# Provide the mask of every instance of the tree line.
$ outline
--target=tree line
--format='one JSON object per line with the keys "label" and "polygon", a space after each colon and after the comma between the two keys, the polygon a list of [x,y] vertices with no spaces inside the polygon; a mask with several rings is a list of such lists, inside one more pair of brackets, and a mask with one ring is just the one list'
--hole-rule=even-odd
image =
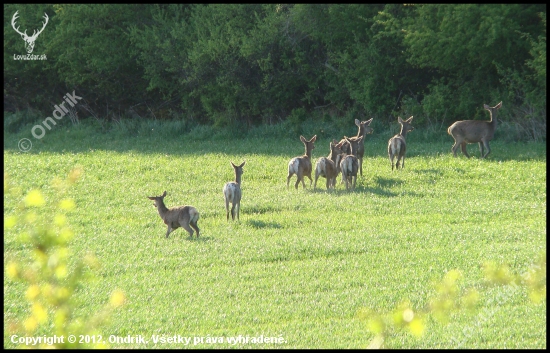
{"label": "tree line", "polygon": [[[398,115],[415,117],[416,125],[446,124],[465,119],[487,119],[483,104],[493,105],[501,101],[508,109],[503,115],[519,123],[543,122],[545,139],[546,103],[546,5],[541,4],[167,4],[136,5],[132,4],[4,4],[4,111],[34,110],[43,114],[51,113],[52,107],[64,94],[74,91],[84,99],[78,107],[82,116],[103,119],[132,118],[177,119],[206,125],[225,126],[236,123],[249,125],[272,124],[287,120],[358,118],[362,120],[373,117],[382,122],[394,122]],[[37,38],[33,54],[46,56],[46,60],[27,60],[15,59],[26,54],[24,42],[14,28],[29,35],[43,26],[45,13],[50,20]],[[16,24],[11,23],[17,11]]]}

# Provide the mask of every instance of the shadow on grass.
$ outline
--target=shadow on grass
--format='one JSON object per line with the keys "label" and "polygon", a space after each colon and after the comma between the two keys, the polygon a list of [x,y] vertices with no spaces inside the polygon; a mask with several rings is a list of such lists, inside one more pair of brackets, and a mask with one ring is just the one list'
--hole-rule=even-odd
{"label": "shadow on grass", "polygon": [[191,242],[208,242],[214,240],[214,238],[212,237],[206,236],[202,236],[202,235],[197,238],[195,234],[193,237],[191,237],[187,236],[183,238],[183,240]]}
{"label": "shadow on grass", "polygon": [[263,204],[265,205],[253,205],[249,206],[242,210],[243,215],[244,214],[253,214],[251,215],[258,214],[263,214],[277,212],[281,210],[281,208],[279,207],[274,207],[273,205],[269,205]]}
{"label": "shadow on grass", "polygon": [[[170,156],[198,156],[206,154],[218,153],[236,155],[251,151],[255,154],[291,158],[301,155],[304,150],[298,134],[296,137],[280,136],[266,133],[265,137],[257,133],[249,137],[236,138],[228,132],[219,136],[210,134],[213,130],[207,127],[190,131],[184,129],[178,133],[170,131],[171,124],[163,127],[155,122],[147,122],[134,133],[120,128],[109,129],[105,131],[83,124],[75,126],[58,126],[50,131],[41,139],[35,139],[31,134],[31,126],[26,127],[17,133],[4,133],[4,151],[9,151],[33,155],[43,153],[88,153],[98,151],[112,151],[120,153],[159,154]],[[506,143],[491,143],[492,153],[484,160],[495,163],[512,160],[522,161],[529,160],[546,160],[546,143]],[[452,155],[450,149],[452,143],[412,141],[408,158],[428,157],[438,159]],[[365,144],[365,156],[364,163],[368,164],[368,158],[387,158],[387,139],[370,137]],[[313,160],[325,155],[328,150],[327,145],[335,136],[318,137],[313,154]],[[479,152],[470,144],[470,155],[475,159],[479,159]],[[459,152],[460,158],[466,158]]]}
{"label": "shadow on grass", "polygon": [[380,188],[391,188],[399,186],[400,186],[405,183],[404,182],[403,180],[395,178],[388,178],[377,176],[375,176],[374,179],[375,184]]}
{"label": "shadow on grass", "polygon": [[[346,189],[345,184],[341,184],[337,181],[336,189],[325,190],[326,188],[309,189],[308,192],[313,193],[324,193],[336,196],[343,196],[352,193],[360,194],[361,193],[378,195],[378,196],[390,198],[392,197],[405,196],[421,197],[424,195],[411,191],[392,191],[390,189],[399,187],[405,183],[404,181],[396,178],[388,178],[376,176],[373,178],[374,186],[372,181],[364,181],[360,176],[354,189]],[[436,170],[432,170],[433,173],[441,173]]]}
{"label": "shadow on grass", "polygon": [[283,228],[279,223],[273,222],[267,222],[256,220],[248,220],[247,223],[251,226],[257,229],[268,228],[275,229],[279,229]]}
{"label": "shadow on grass", "polygon": [[[395,178],[387,178],[375,176],[372,181],[362,179],[359,177],[355,188],[346,189],[345,184],[341,184],[338,179],[335,189],[317,188],[318,189],[309,188],[304,191],[308,193],[334,195],[332,196],[337,197],[348,195],[351,193],[358,194],[364,193],[365,194],[372,194],[387,198],[403,196],[419,197],[423,197],[424,194],[408,190],[401,190],[395,191],[389,189],[398,187],[406,183],[405,181]],[[440,171],[432,169],[431,171],[427,171],[427,173],[442,174]],[[422,173],[424,171],[418,171]]]}

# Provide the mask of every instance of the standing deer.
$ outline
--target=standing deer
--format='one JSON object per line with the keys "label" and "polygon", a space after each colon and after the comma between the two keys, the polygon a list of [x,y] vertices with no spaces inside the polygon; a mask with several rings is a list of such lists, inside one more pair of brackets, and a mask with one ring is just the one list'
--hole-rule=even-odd
{"label": "standing deer", "polygon": [[359,137],[353,141],[346,137],[343,139],[348,143],[349,143],[351,154],[343,156],[340,162],[340,167],[342,174],[342,180],[345,181],[346,189],[350,188],[354,189],[356,185],[356,181],[357,177],[358,167],[357,150],[362,141],[363,137]]}
{"label": "standing deer", "polygon": [[243,169],[242,169],[246,162],[244,162],[237,167],[233,162],[230,162],[234,169],[235,173],[235,181],[229,182],[226,183],[223,188],[223,192],[225,200],[226,212],[227,220],[229,220],[229,203],[232,203],[231,212],[232,220],[235,220],[235,215],[239,221],[240,204],[242,193],[240,185],[241,185],[241,177],[243,173]]}
{"label": "standing deer", "polygon": [[314,143],[316,140],[316,134],[308,141],[302,136],[300,136],[300,139],[303,143],[305,147],[305,155],[293,158],[289,161],[288,165],[287,186],[288,190],[290,178],[295,174],[297,175],[297,180],[295,184],[295,188],[298,189],[299,182],[301,181],[304,189],[305,189],[304,177],[307,176],[310,180],[310,188],[312,181],[311,174],[312,168],[311,159],[312,151],[315,147],[314,148]]}
{"label": "standing deer", "polygon": [[319,158],[316,164],[315,171],[315,176],[314,189],[316,188],[316,184],[319,176],[326,178],[326,184],[327,190],[331,187],[335,189],[336,179],[340,170],[339,164],[341,156],[340,156],[343,152],[341,148],[343,146],[334,139],[329,145],[331,151],[328,157],[323,157]]}
{"label": "standing deer", "polygon": [[166,207],[163,200],[167,193],[165,190],[162,196],[147,197],[154,201],[154,205],[157,209],[160,216],[167,226],[166,239],[171,232],[181,226],[189,233],[191,238],[193,235],[193,228],[197,233],[197,239],[199,236],[199,229],[197,223],[199,219],[199,212],[192,206],[180,206],[169,209]]}
{"label": "standing deer", "polygon": [[415,129],[411,124],[413,117],[412,115],[408,120],[403,121],[399,116],[398,121],[401,125],[401,129],[400,133],[390,138],[388,145],[388,153],[389,157],[392,167],[392,172],[394,168],[393,160],[397,155],[396,169],[399,169],[400,163],[401,158],[402,160],[402,164],[401,168],[404,168],[405,155],[406,151],[406,141],[405,141],[407,133]]}
{"label": "standing deer", "polygon": [[[351,141],[355,141],[360,137],[364,137],[358,145],[357,156],[359,163],[359,169],[361,177],[362,175],[362,170],[364,151],[364,142],[366,138],[365,135],[373,133],[373,130],[370,125],[373,119],[372,117],[371,119],[366,121],[361,121],[355,118],[355,123],[359,128],[357,136],[349,138]],[[345,139],[342,139],[340,142],[346,149],[342,151],[347,154],[350,154],[349,145],[345,143]]]}
{"label": "standing deer", "polygon": [[[484,104],[484,109],[488,110],[490,114],[490,121],[485,121],[467,120],[454,122],[448,129],[448,134],[454,138],[455,142],[452,148],[453,156],[457,157],[456,151],[460,145],[462,152],[466,157],[471,158],[467,152],[466,147],[466,143],[479,143],[479,147],[482,160],[491,152],[489,142],[493,139],[495,130],[497,125],[497,112],[502,106],[502,101],[493,107],[490,107],[486,104]],[[484,155],[484,146],[488,150]]]}

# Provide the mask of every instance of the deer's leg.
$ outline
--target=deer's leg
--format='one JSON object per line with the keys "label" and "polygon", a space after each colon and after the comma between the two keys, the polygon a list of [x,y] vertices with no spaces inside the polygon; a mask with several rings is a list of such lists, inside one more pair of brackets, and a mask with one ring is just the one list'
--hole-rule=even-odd
{"label": "deer's leg", "polygon": [[484,140],[483,143],[483,144],[487,150],[487,151],[483,157],[484,158],[488,156],[491,151],[489,145],[489,141]]}
{"label": "deer's leg", "polygon": [[226,197],[225,203],[226,207],[226,216],[228,222],[229,219],[229,201]]}
{"label": "deer's leg", "polygon": [[462,142],[460,146],[461,146],[462,153],[468,158],[470,158],[469,154],[468,154],[466,146],[466,142]]}
{"label": "deer's leg", "polygon": [[235,204],[233,203],[231,208],[231,212],[232,220],[235,220]]}
{"label": "deer's leg", "polygon": [[314,190],[316,187],[316,185],[319,175],[317,172],[316,170],[315,175]]}
{"label": "deer's leg", "polygon": [[237,220],[239,220],[240,208],[240,204],[239,202],[236,206],[236,214]]}
{"label": "deer's leg", "polygon": [[481,157],[482,158],[484,158],[484,149],[483,142],[480,141],[478,144],[479,146]]}
{"label": "deer's leg", "polygon": [[292,178],[293,173],[289,172],[287,178],[287,190],[289,187],[289,183],[291,176]]}
{"label": "deer's leg", "polygon": [[451,149],[454,156],[455,157],[457,157],[457,154],[456,153],[460,145],[456,139],[455,138],[455,142]]}
{"label": "deer's leg", "polygon": [[196,222],[191,222],[190,224],[192,228],[196,231],[197,235],[197,239],[199,237],[200,233],[200,228],[199,230],[198,226]]}
{"label": "deer's leg", "polygon": [[303,173],[299,173],[298,175],[297,173],[298,178],[296,184],[295,183],[295,187],[297,190],[300,182],[300,180],[302,184],[304,189],[305,189],[305,184],[304,180],[305,176],[304,177]]}
{"label": "deer's leg", "polygon": [[191,238],[193,235],[193,231],[189,225],[189,224],[190,223],[184,221],[180,222],[181,227],[183,227],[189,234]]}
{"label": "deer's leg", "polygon": [[362,158],[361,158],[357,160],[359,161],[359,163],[360,175],[363,176],[362,169]]}
{"label": "deer's leg", "polygon": [[167,228],[166,238],[168,238],[169,235],[172,231],[173,230],[169,224]]}

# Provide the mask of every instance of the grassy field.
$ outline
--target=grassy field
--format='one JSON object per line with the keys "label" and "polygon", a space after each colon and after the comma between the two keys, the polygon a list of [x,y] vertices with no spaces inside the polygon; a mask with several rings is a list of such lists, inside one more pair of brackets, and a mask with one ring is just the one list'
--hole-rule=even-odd
{"label": "grassy field", "polygon": [[[386,150],[389,133],[376,132],[365,140],[364,176],[359,176],[356,189],[348,193],[338,177],[337,190],[327,192],[321,178],[317,190],[286,188],[287,163],[292,157],[302,155],[304,148],[298,137],[278,139],[271,136],[242,139],[169,136],[152,133],[135,135],[61,127],[52,129],[25,154],[16,145],[25,134],[4,134],[4,173],[21,192],[19,198],[7,193],[4,198],[4,216],[12,214],[16,203],[31,189],[42,189],[47,201],[55,197],[51,181],[78,166],[84,171],[81,179],[69,192],[77,207],[68,218],[75,235],[70,248],[75,259],[91,251],[102,262],[96,280],[80,290],[78,315],[92,314],[108,301],[112,290],[118,288],[126,293],[127,302],[102,329],[103,336],[143,335],[148,344],[110,344],[116,348],[180,348],[183,344],[153,343],[152,335],[193,337],[188,348],[365,348],[374,337],[357,314],[364,307],[390,313],[402,300],[409,299],[415,308],[425,306],[435,287],[448,270],[457,269],[463,274],[463,287],[481,288],[480,314],[455,313],[447,326],[429,320],[424,336],[419,339],[405,332],[396,332],[386,338],[384,348],[546,348],[546,302],[535,304],[528,299],[526,289],[512,291],[504,286],[482,291],[483,276],[481,265],[486,261],[508,264],[513,272],[523,273],[546,249],[546,143],[508,143],[493,141],[488,159],[480,161],[477,146],[469,145],[471,159],[451,157],[452,137],[436,143],[421,142],[420,133],[409,135],[405,170],[392,173]],[[166,206],[193,205],[200,211],[201,238],[192,240],[181,227],[165,239],[166,228],[148,196],[160,195],[166,190]],[[235,177],[230,162],[244,162],[240,222],[227,222],[222,191],[223,185]],[[26,316],[29,310],[22,285],[4,278],[4,320]],[[29,257],[30,248],[16,240],[18,227],[4,231],[4,259]],[[279,343],[228,343],[228,337],[280,337]],[[318,136],[312,159],[329,154],[329,136]],[[15,348],[4,329],[4,347]],[[496,304],[494,298],[508,291],[506,299]],[[213,337],[225,339],[223,343],[206,343]]]}

